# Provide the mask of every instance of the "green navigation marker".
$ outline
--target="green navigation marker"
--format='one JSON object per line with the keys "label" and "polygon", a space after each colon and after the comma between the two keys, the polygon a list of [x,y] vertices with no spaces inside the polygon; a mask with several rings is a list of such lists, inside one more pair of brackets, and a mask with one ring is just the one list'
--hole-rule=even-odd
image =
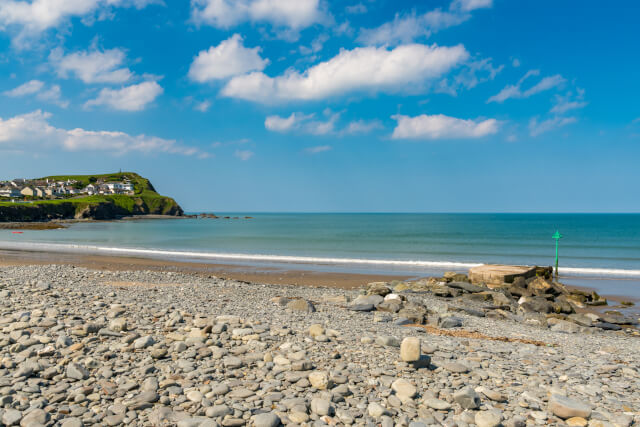
{"label": "green navigation marker", "polygon": [[556,231],[552,237],[556,241],[556,245],[555,268],[555,277],[557,281],[558,275],[558,244],[559,240],[563,237],[559,232],[560,231]]}

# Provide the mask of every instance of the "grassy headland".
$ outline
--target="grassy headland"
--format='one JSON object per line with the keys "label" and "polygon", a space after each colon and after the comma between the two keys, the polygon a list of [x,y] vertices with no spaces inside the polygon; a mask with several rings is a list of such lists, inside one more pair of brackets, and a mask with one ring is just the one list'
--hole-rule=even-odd
{"label": "grassy headland", "polygon": [[98,175],[64,175],[44,177],[39,180],[52,180],[59,181],[74,180],[83,186],[98,182],[115,182],[127,179],[134,184],[134,195],[117,194],[84,196],[49,200],[36,200],[25,203],[0,202],[0,222],[13,221],[17,222],[42,221],[57,219],[113,219],[126,216],[151,214],[179,216],[183,215],[183,210],[174,199],[158,194],[149,180],[135,173],[129,172]]}

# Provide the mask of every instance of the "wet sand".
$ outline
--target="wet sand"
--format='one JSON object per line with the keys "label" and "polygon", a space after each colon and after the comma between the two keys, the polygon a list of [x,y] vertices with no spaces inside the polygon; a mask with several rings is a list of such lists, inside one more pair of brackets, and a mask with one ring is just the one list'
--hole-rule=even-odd
{"label": "wet sand", "polygon": [[167,261],[156,259],[128,257],[85,255],[28,251],[18,251],[0,250],[0,266],[39,265],[47,265],[52,264],[73,266],[97,270],[120,271],[138,271],[142,270],[163,271],[170,271],[219,277],[254,283],[277,284],[325,287],[348,289],[357,288],[376,281],[408,280],[411,276],[393,275],[320,272],[293,269],[289,270],[270,267],[261,267],[214,263]]}

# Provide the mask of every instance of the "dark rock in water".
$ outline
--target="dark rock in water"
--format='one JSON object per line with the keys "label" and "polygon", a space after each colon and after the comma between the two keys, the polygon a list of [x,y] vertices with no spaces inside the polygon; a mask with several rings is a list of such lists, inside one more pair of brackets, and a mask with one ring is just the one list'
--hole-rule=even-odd
{"label": "dark rock in water", "polygon": [[487,288],[476,285],[466,282],[451,282],[447,284],[447,285],[452,288],[461,289],[467,292],[474,293],[482,292],[487,290]]}
{"label": "dark rock in water", "polygon": [[618,325],[606,322],[598,322],[593,324],[593,326],[601,329],[608,330],[618,331],[622,329],[622,327]]}

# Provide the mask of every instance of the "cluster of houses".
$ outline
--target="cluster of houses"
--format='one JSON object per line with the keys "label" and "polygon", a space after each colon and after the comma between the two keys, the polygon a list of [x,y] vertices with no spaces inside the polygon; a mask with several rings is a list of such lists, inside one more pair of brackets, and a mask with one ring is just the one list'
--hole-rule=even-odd
{"label": "cluster of houses", "polygon": [[82,195],[108,195],[119,194],[134,195],[134,184],[125,179],[121,182],[103,182],[99,180],[86,186],[80,185],[79,181],[73,180],[58,181],[48,179],[40,180],[15,179],[10,181],[0,181],[0,197],[13,199],[20,198],[35,198],[50,199],[65,198]]}

